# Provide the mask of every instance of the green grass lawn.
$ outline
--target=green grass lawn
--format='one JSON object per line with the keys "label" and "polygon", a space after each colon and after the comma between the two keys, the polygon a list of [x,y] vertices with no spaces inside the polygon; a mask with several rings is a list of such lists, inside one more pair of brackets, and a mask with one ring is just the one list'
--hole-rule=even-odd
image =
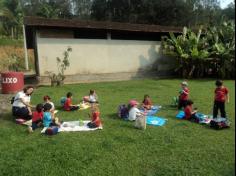
{"label": "green grass lawn", "polygon": [[[45,136],[40,134],[40,129],[36,130],[33,134],[28,134],[26,127],[15,124],[12,120],[12,116],[8,114],[0,119],[0,175],[55,175],[112,176],[112,175],[125,176],[134,176],[138,175],[147,176],[157,176],[161,175],[168,176],[178,175],[195,176],[227,176],[234,175],[235,155],[235,81],[225,81],[225,85],[229,88],[231,100],[226,106],[227,113],[232,123],[230,129],[217,131],[202,125],[183,120],[179,120],[175,118],[176,109],[172,108],[170,104],[172,97],[177,95],[181,80],[147,80],[139,80],[119,82],[70,85],[55,88],[47,87],[40,87],[33,93],[32,100],[33,104],[40,103],[43,96],[47,94],[51,96],[55,104],[59,105],[60,97],[65,95],[69,91],[73,92],[74,101],[76,102],[89,92],[89,89],[95,89],[99,97],[101,116],[103,123],[104,129],[99,131],[89,132],[79,132],[63,133],[53,136]],[[142,101],[144,94],[149,94],[155,104],[163,105],[163,109],[157,115],[168,119],[167,125],[160,127],[147,126],[145,131],[135,129],[132,122],[123,121],[117,118],[117,106],[122,103],[126,103],[131,99],[136,99]],[[193,104],[203,113],[210,114],[212,110],[214,86],[214,80],[192,80],[188,82],[191,92],[190,97],[195,103]],[[74,112],[65,112],[59,111],[58,116],[64,121],[68,121],[82,119],[88,119],[89,110]]]}

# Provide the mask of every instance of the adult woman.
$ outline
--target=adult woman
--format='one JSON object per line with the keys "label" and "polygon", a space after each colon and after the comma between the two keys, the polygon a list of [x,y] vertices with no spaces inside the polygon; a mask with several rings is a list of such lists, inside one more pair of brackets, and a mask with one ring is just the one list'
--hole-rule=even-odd
{"label": "adult woman", "polygon": [[33,93],[34,89],[32,86],[28,86],[24,88],[23,91],[18,92],[15,97],[14,100],[13,104],[12,111],[13,116],[27,120],[31,119],[32,117],[32,113],[31,109],[34,106],[30,105],[31,94]]}

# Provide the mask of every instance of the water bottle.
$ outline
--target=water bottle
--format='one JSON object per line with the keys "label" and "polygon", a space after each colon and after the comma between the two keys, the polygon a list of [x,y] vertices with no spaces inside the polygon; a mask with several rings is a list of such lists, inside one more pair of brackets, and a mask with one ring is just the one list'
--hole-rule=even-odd
{"label": "water bottle", "polygon": [[79,126],[83,126],[84,124],[82,120],[80,118],[79,122]]}

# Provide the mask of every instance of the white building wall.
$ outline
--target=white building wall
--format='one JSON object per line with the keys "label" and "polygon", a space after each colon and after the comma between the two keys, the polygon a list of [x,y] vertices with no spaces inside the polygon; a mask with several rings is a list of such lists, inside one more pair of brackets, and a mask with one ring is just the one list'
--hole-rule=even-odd
{"label": "white building wall", "polygon": [[147,70],[152,68],[154,64],[160,57],[159,51],[160,47],[160,42],[150,41],[119,40],[106,40],[84,39],[66,39],[44,38],[37,38],[37,45],[39,68],[39,72],[40,76],[46,76],[45,71],[51,71],[57,73],[56,57],[63,58],[63,53],[69,45],[72,49],[72,51],[69,58],[70,62],[70,66],[65,72],[66,75],[87,74],[101,74],[112,73],[133,72],[137,72],[141,70]]}

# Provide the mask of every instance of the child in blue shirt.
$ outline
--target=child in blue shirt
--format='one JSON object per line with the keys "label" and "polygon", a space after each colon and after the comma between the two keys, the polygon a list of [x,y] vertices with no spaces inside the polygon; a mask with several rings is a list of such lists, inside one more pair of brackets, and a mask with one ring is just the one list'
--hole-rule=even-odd
{"label": "child in blue shirt", "polygon": [[44,106],[43,122],[44,127],[59,126],[60,126],[60,122],[59,122],[58,118],[55,118],[53,113],[51,111],[52,105],[48,103],[47,102]]}

